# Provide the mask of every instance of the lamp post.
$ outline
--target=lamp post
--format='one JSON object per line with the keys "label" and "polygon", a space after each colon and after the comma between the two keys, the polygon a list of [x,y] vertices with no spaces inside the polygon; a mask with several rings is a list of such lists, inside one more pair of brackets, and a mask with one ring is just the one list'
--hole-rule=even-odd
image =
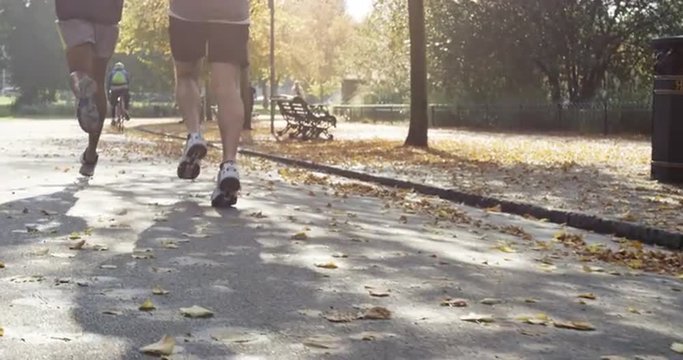
{"label": "lamp post", "polygon": [[275,135],[275,128],[274,124],[275,118],[275,94],[277,91],[276,77],[275,70],[275,7],[274,0],[269,0],[270,20],[270,110],[271,130],[271,134]]}

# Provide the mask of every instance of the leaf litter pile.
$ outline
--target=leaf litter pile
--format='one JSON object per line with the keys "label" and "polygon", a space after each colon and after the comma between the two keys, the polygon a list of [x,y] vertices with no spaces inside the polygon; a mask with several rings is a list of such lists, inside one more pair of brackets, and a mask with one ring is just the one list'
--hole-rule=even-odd
{"label": "leaf litter pile", "polygon": [[[651,148],[646,139],[604,139],[569,136],[496,134],[451,130],[433,130],[431,149],[425,150],[401,147],[404,126],[383,127],[381,132],[366,124],[342,124],[335,132],[336,141],[328,142],[273,141],[264,128],[265,124],[258,123],[244,144],[250,148],[269,153],[391,177],[508,200],[532,203],[541,206],[588,213],[615,220],[639,223],[672,231],[683,232],[683,188],[651,182],[649,175]],[[180,124],[164,124],[148,128],[174,134],[182,134],[184,130]],[[207,138],[216,141],[219,137],[214,123],[206,130]],[[362,130],[383,138],[360,137]]]}
{"label": "leaf litter pile", "polygon": [[[532,250],[549,254],[548,258],[575,257],[585,263],[584,270],[589,273],[605,271],[599,266],[590,266],[595,262],[604,262],[626,267],[630,269],[679,276],[683,273],[683,253],[644,248],[640,242],[626,239],[614,239],[617,248],[587,243],[581,235],[564,232],[559,233],[552,239],[535,239],[521,227],[511,226],[503,227],[472,218],[449,202],[424,196],[415,196],[411,191],[381,187],[358,182],[336,181],[333,177],[315,174],[309,171],[295,168],[283,167],[278,170],[280,177],[295,185],[318,185],[332,189],[336,197],[344,198],[353,195],[378,198],[387,202],[387,207],[399,207],[408,213],[419,214],[434,217],[435,224],[446,222],[464,225],[483,230],[492,230],[519,238],[524,246]],[[317,161],[324,161],[336,165],[357,165],[359,161],[391,163],[400,159],[405,165],[419,156],[424,164],[433,160],[430,155],[421,150],[390,146],[364,150],[364,146],[378,141],[347,142],[343,141],[325,142],[289,142],[278,144],[269,140],[258,143],[269,149],[278,149],[279,153]],[[182,152],[178,141],[164,139],[151,135],[142,135],[152,143],[129,143],[128,147],[123,154],[147,155],[151,159],[158,158],[157,153],[175,158]],[[545,160],[533,160],[548,164],[565,157],[548,146],[547,150],[535,149],[525,157],[520,154],[508,156],[506,162],[529,162],[546,153]],[[621,148],[598,154],[592,164],[607,160],[632,162],[637,163],[638,156],[618,156],[613,153]],[[599,153],[597,149],[567,150],[568,145],[560,148],[569,151],[566,156],[591,163],[590,156]],[[243,156],[244,166],[254,170],[272,170],[273,164]],[[510,255],[519,251],[510,244],[501,241],[494,249]],[[160,125],[167,134],[182,130],[179,124]],[[305,231],[291,235],[292,240],[307,240],[308,236]],[[550,260],[540,266],[547,272],[552,272],[555,268]],[[219,161],[219,153],[209,152],[210,161]],[[488,155],[479,155],[493,159],[499,155],[491,148]],[[673,208],[683,211],[683,196],[679,198],[679,205]],[[315,265],[324,268],[335,268],[335,263]],[[675,220],[683,223],[683,219],[677,211]],[[497,208],[486,209],[492,213],[500,212]],[[404,223],[408,220],[403,216],[398,222]],[[208,130],[207,138],[211,137],[212,131]],[[483,171],[479,176],[487,176]],[[591,267],[600,271],[590,271]],[[621,272],[612,271],[613,275]],[[663,189],[668,187],[657,185]]]}

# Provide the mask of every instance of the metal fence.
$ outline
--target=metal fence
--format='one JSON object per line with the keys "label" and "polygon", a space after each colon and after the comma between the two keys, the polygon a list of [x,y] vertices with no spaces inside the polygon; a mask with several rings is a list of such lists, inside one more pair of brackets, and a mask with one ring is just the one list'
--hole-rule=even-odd
{"label": "metal fence", "polygon": [[[446,105],[434,104],[429,106],[430,126],[435,127],[459,127],[480,129],[553,132],[572,132],[590,134],[651,134],[651,103],[609,103],[595,102],[593,103],[563,104],[491,104],[469,105]],[[332,107],[334,114],[344,120],[349,121],[392,122],[408,121],[409,117],[409,105],[399,104],[381,104],[356,106],[348,105]]]}

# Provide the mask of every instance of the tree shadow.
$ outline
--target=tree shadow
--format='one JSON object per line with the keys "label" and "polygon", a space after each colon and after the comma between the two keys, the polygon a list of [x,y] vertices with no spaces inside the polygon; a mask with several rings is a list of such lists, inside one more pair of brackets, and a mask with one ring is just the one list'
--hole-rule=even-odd
{"label": "tree shadow", "polygon": [[[1,204],[6,216],[0,219],[0,234],[6,242],[1,254],[19,263],[29,261],[24,254],[40,242],[60,247],[70,243],[64,237],[92,225],[92,218],[80,217],[79,200],[100,204],[104,219],[87,241],[109,240],[110,251],[96,252],[87,249],[66,260],[43,259],[35,266],[48,278],[38,285],[65,291],[70,316],[85,337],[69,345],[56,341],[30,351],[15,344],[11,348],[46,356],[66,351],[76,357],[91,354],[106,358],[143,359],[137,348],[158,340],[164,334],[175,336],[182,350],[176,357],[209,359],[234,358],[247,354],[277,358],[377,359],[498,358],[552,359],[589,358],[608,353],[669,356],[670,337],[680,328],[683,299],[669,290],[669,279],[652,276],[614,278],[566,271],[555,273],[533,271],[533,257],[509,261],[489,254],[492,240],[483,239],[470,228],[445,227],[438,234],[426,231],[427,218],[412,214],[405,224],[399,222],[400,209],[385,209],[383,201],[363,197],[333,198],[323,186],[293,186],[277,180],[270,191],[267,179],[245,179],[246,194],[237,210],[216,211],[208,206],[208,198],[194,194],[207,188],[203,183],[187,186],[160,183],[158,179],[136,178],[132,189],[125,178],[108,185],[70,186],[54,194]],[[384,306],[394,312],[392,320],[332,324],[319,315],[331,309],[350,310],[355,307]],[[588,334],[520,324],[515,315],[541,313],[567,320],[589,320],[599,330]],[[332,335],[338,340],[335,349],[317,349],[302,345],[309,336]],[[216,312],[211,319],[188,319],[179,314],[179,308],[200,305]],[[492,324],[470,324],[459,320],[469,312],[493,313],[497,320]],[[40,236],[13,232],[27,222],[50,225]],[[470,301],[470,308],[456,309],[439,306],[444,297],[461,297]],[[577,293],[594,291],[599,297],[594,306],[576,304]],[[370,297],[367,286],[389,289],[390,297]],[[500,297],[505,303],[493,307],[477,304],[484,297]],[[23,284],[12,284],[5,296],[22,298]],[[311,227],[309,240],[295,242],[290,235]],[[149,297],[158,309],[147,314],[137,307]],[[340,266],[336,271],[316,268],[315,263],[334,261]],[[534,234],[546,232],[549,225],[525,222]],[[350,338],[370,330],[375,341],[354,340]],[[166,296],[154,296],[150,291],[157,285],[169,291]],[[642,309],[642,318],[625,310],[629,305]],[[56,285],[55,278],[73,277],[73,283]],[[121,221],[107,226],[111,213]],[[152,254],[154,258],[134,258],[133,254]],[[74,283],[76,279],[86,280],[86,287]],[[535,304],[526,303],[525,299],[538,298]],[[109,270],[101,265],[117,266]]]}

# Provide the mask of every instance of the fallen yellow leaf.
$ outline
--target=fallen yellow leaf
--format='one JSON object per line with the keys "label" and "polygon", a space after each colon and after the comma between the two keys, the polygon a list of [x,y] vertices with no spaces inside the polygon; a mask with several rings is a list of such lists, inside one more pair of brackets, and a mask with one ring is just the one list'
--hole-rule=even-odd
{"label": "fallen yellow leaf", "polygon": [[381,289],[371,289],[373,288],[369,289],[369,295],[373,297],[389,297],[390,295],[390,290],[386,289],[387,290]]}
{"label": "fallen yellow leaf", "polygon": [[195,305],[189,308],[180,308],[180,311],[183,316],[191,318],[208,318],[213,316],[214,314],[213,312],[205,308]]}
{"label": "fallen yellow leaf", "polygon": [[347,311],[333,310],[322,314],[322,317],[331,322],[336,323],[344,323],[351,322],[355,320],[359,319],[360,315],[358,311],[352,311],[354,310]]}
{"label": "fallen yellow leaf", "polygon": [[5,268],[5,264],[1,261],[0,262],[0,269],[4,269]]}
{"label": "fallen yellow leaf", "polygon": [[547,325],[551,320],[549,316],[547,314],[543,313],[539,313],[539,314],[528,316],[520,316],[516,318],[518,320],[528,324],[535,325]]}
{"label": "fallen yellow leaf", "polygon": [[319,268],[330,269],[338,269],[338,265],[337,265],[333,262],[330,262],[326,263],[319,263],[314,265]]}
{"label": "fallen yellow leaf", "polygon": [[502,244],[497,246],[493,249],[496,249],[502,252],[507,253],[516,253],[516,250],[514,249],[510,246],[505,244]]}
{"label": "fallen yellow leaf", "polygon": [[4,335],[4,330],[1,326],[0,328],[0,337],[3,337]]}
{"label": "fallen yellow leaf", "polygon": [[303,241],[308,240],[308,235],[304,232],[300,232],[296,234],[290,237],[293,240]]}
{"label": "fallen yellow leaf", "polygon": [[683,354],[683,343],[674,342],[671,346],[670,349],[675,352],[678,353]]}
{"label": "fallen yellow leaf", "polygon": [[493,306],[491,305],[497,305],[503,303],[503,301],[502,299],[492,298],[486,298],[480,301],[481,304]]}
{"label": "fallen yellow leaf", "polygon": [[85,240],[81,240],[76,243],[70,246],[69,247],[70,250],[82,250],[82,249],[86,242]]}
{"label": "fallen yellow leaf", "polygon": [[157,356],[167,356],[172,355],[174,347],[176,343],[174,338],[167,335],[165,335],[157,342],[146,346],[140,349],[141,352],[148,355]]}
{"label": "fallen yellow leaf", "polygon": [[641,314],[641,312],[637,309],[633,307],[628,307],[628,312],[635,314]]}
{"label": "fallen yellow leaf", "polygon": [[460,317],[460,320],[468,322],[485,323],[493,323],[495,320],[493,316],[494,315],[485,314],[481,314],[471,313],[467,315],[465,315]]}
{"label": "fallen yellow leaf", "polygon": [[108,315],[118,316],[123,315],[123,313],[122,311],[114,310],[106,310],[102,312],[103,314]]}
{"label": "fallen yellow leaf", "polygon": [[360,319],[369,320],[389,320],[392,314],[390,310],[382,307],[372,307],[374,308],[367,309],[362,312]]}
{"label": "fallen yellow leaf", "polygon": [[629,261],[627,265],[632,269],[637,269],[635,270],[642,269],[644,265],[642,260],[637,259]]}
{"label": "fallen yellow leaf", "polygon": [[152,293],[155,295],[166,295],[170,292],[158,286],[152,289]]}
{"label": "fallen yellow leaf", "polygon": [[502,207],[499,203],[498,205],[484,209],[487,212],[498,213],[502,212]]}
{"label": "fallen yellow leaf", "polygon": [[339,347],[339,339],[331,336],[321,335],[310,337],[302,341],[305,346],[321,349],[334,349]]}
{"label": "fallen yellow leaf", "polygon": [[468,305],[467,301],[464,299],[454,299],[449,298],[442,300],[441,305],[441,306],[452,307],[467,307]]}
{"label": "fallen yellow leaf", "polygon": [[152,311],[156,309],[156,308],[151,299],[147,299],[139,308],[140,311]]}
{"label": "fallen yellow leaf", "polygon": [[585,293],[583,294],[579,294],[578,297],[579,298],[591,300],[596,300],[597,298],[595,294],[591,293]]}
{"label": "fallen yellow leaf", "polygon": [[567,329],[581,331],[591,331],[595,330],[595,327],[591,324],[587,322],[574,322],[576,321],[567,322],[555,321],[554,324],[555,327],[563,329]]}

